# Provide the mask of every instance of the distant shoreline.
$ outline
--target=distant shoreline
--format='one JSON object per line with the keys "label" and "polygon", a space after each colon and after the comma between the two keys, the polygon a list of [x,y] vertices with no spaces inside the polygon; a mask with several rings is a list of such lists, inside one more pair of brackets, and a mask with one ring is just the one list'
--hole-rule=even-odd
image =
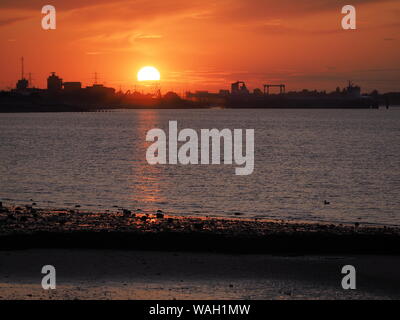
{"label": "distant shoreline", "polygon": [[[66,109],[62,109],[40,108],[37,109],[23,108],[16,110],[12,108],[4,110],[5,109],[0,108],[0,113],[72,113],[76,112],[80,113],[103,112],[111,112],[117,110],[183,110],[215,109],[244,110],[264,109],[279,110],[346,110],[364,110],[385,108],[384,106],[376,107],[362,107],[358,106],[350,107],[341,107],[337,106],[333,107],[314,106],[306,107],[303,106],[299,107],[279,107],[281,106],[273,107],[257,107],[253,106],[249,107],[243,106],[232,107],[226,106],[207,106],[187,107],[185,108],[173,106],[167,107],[142,107],[128,107],[108,108],[78,109],[80,108]],[[395,105],[388,109],[399,107]]]}

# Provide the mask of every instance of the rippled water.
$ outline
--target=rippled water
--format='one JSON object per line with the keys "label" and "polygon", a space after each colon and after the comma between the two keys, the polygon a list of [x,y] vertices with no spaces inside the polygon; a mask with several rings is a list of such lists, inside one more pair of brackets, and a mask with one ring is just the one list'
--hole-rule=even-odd
{"label": "rippled water", "polygon": [[[187,215],[232,216],[239,212],[244,217],[260,217],[341,222],[358,222],[400,224],[400,107],[388,110],[217,110],[146,110],[88,113],[42,113],[0,114],[0,198],[5,202],[20,204],[29,203],[32,198],[40,207],[73,207],[76,203],[88,208],[109,209],[118,206],[134,209],[153,210],[161,209],[169,213]],[[235,176],[234,165],[177,165],[151,166],[146,163],[145,154],[149,143],[145,142],[146,131],[157,127],[167,129],[169,120],[177,120],[179,129],[190,128],[198,130],[202,128],[255,128],[255,170],[251,176]],[[331,205],[323,205],[326,199]]]}

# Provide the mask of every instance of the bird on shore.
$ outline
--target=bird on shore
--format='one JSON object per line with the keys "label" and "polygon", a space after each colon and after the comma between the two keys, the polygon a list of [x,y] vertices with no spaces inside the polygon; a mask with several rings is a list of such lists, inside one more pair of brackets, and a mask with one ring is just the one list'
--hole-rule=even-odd
{"label": "bird on shore", "polygon": [[330,202],[326,200],[324,201],[324,205],[330,205]]}

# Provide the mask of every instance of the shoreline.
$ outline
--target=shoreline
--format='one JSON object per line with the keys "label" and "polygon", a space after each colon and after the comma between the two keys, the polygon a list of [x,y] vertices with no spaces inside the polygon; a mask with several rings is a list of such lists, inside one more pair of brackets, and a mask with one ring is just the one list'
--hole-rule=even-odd
{"label": "shoreline", "polygon": [[[47,210],[27,207],[0,207],[0,300],[189,300],[255,300],[376,300],[400,299],[400,276],[398,272],[400,264],[400,227],[386,227],[324,224],[267,220],[172,216],[160,211],[150,214],[122,209],[114,212],[95,212],[76,210]],[[357,269],[357,290],[343,290],[341,284],[343,265],[354,265]],[[42,290],[42,266],[52,264],[57,270],[57,290]]]}
{"label": "shoreline", "polygon": [[195,217],[173,216],[158,210],[152,214],[144,213],[140,210],[134,212],[122,209],[114,212],[99,212],[75,210],[50,210],[27,207],[1,207],[0,212],[0,250],[6,250],[36,248],[79,248],[102,249],[127,249],[131,250],[160,251],[214,252],[227,253],[267,253],[274,254],[286,253],[295,255],[310,254],[400,254],[400,226],[381,226],[365,224],[339,224],[259,219]]}
{"label": "shoreline", "polygon": [[[287,107],[289,106],[281,107],[275,107],[271,106],[267,107],[261,107],[251,106],[253,107],[239,106],[235,107],[231,106],[224,106],[214,105],[212,106],[179,107],[175,106],[167,107],[152,107],[150,108],[145,106],[133,107],[100,108],[86,109],[73,108],[65,110],[65,109],[40,108],[34,109],[24,108],[18,109],[14,108],[8,109],[4,108],[0,108],[0,114],[27,113],[82,113],[105,112],[112,112],[116,110],[191,110],[206,110],[215,109],[238,110],[238,109],[253,110],[267,109],[272,110],[335,110],[368,110],[389,109],[382,105],[376,107],[362,106],[336,106],[332,107],[326,106],[315,106]],[[394,105],[389,107],[391,108],[398,107],[398,105]]]}

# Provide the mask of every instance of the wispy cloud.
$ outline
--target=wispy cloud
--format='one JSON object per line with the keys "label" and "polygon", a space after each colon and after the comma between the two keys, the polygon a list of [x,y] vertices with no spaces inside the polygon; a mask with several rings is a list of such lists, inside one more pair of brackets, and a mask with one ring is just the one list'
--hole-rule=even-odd
{"label": "wispy cloud", "polygon": [[139,41],[142,40],[151,40],[162,39],[163,37],[162,35],[156,34],[140,34],[135,37],[135,40]]}
{"label": "wispy cloud", "polygon": [[16,17],[14,18],[0,19],[0,26],[6,26],[20,21],[25,20],[30,17]]}

